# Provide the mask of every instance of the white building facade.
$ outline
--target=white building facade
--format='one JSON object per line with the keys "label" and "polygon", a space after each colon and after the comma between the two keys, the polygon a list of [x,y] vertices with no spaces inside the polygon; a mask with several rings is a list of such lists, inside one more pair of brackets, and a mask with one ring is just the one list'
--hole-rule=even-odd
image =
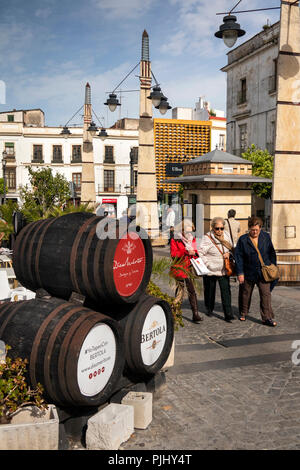
{"label": "white building facade", "polygon": [[274,155],[276,108],[277,70],[279,27],[279,22],[271,26],[266,26],[261,32],[228,53],[228,64],[221,70],[227,73],[227,152],[240,156],[252,143],[262,150],[266,149]]}
{"label": "white building facade", "polygon": [[[83,127],[69,127],[71,134],[61,135],[62,127],[45,127],[44,122],[44,114],[42,110],[14,110],[0,113],[0,154],[3,159],[3,152],[6,151],[6,168],[5,172],[7,188],[6,199],[20,200],[19,191],[20,187],[29,184],[28,166],[35,169],[43,167],[50,167],[54,174],[58,172],[64,175],[67,180],[75,184],[76,194],[76,201],[80,200],[82,166],[81,161],[83,138]],[[111,204],[116,210],[117,218],[127,208],[130,194],[134,196],[135,192],[137,179],[138,129],[129,125],[122,128],[105,129],[108,135],[104,141],[95,133],[93,140],[96,202],[100,204]],[[1,175],[3,178],[3,167],[1,163]]]}

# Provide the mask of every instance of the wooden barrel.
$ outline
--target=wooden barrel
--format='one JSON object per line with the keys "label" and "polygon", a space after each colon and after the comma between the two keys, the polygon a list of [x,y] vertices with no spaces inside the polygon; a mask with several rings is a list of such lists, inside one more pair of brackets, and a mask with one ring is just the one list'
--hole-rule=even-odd
{"label": "wooden barrel", "polygon": [[145,231],[141,229],[130,228],[128,232],[124,225],[120,226],[118,221],[94,215],[90,213],[78,212],[30,223],[23,228],[16,238],[13,255],[13,263],[16,276],[22,285],[34,291],[42,287],[53,296],[64,299],[69,300],[73,291],[98,302],[123,304],[136,302],[147,286],[151,275],[153,257],[151,243]]}
{"label": "wooden barrel", "polygon": [[124,368],[124,355],[120,327],[116,321],[98,312],[92,311],[78,304],[67,302],[53,297],[46,299],[38,299],[16,302],[6,302],[0,305],[0,339],[12,348],[8,353],[11,358],[19,357],[28,359],[28,382],[34,388],[39,381],[43,386],[45,391],[44,395],[47,401],[62,406],[98,406],[106,401],[117,386]]}
{"label": "wooden barrel", "polygon": [[168,302],[158,298],[144,294],[134,306],[127,306],[127,312],[125,309],[117,314],[115,312],[107,314],[113,316],[121,324],[123,331],[123,339],[125,359],[125,364],[124,375],[134,378],[139,377],[146,377],[154,374],[159,371],[168,359],[172,346],[174,334],[174,321],[172,311]]}

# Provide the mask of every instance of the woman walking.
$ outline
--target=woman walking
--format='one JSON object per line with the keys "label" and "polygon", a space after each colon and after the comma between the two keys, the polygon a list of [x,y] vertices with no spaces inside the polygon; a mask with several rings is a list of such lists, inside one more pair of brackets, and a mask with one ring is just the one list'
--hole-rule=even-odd
{"label": "woman walking", "polygon": [[204,235],[201,241],[200,246],[198,251],[200,256],[211,273],[203,276],[204,295],[204,300],[207,311],[207,316],[211,316],[213,312],[215,304],[216,284],[218,282],[220,288],[222,305],[225,319],[225,321],[230,322],[234,319],[231,306],[231,294],[229,278],[226,274],[224,264],[224,260],[229,257],[233,249],[229,233],[224,230],[225,222],[223,218],[219,217],[215,217],[211,223],[211,231]]}
{"label": "woman walking", "polygon": [[181,304],[183,299],[185,286],[186,286],[193,315],[193,322],[198,323],[203,320],[198,311],[198,303],[194,283],[190,276],[191,268],[191,258],[198,257],[196,241],[194,234],[195,229],[193,223],[187,220],[185,220],[176,227],[175,238],[172,238],[170,242],[170,253],[172,258],[176,260],[176,265],[171,268],[171,275],[176,279],[175,304]]}
{"label": "woman walking", "polygon": [[252,293],[255,285],[259,286],[258,287],[260,298],[260,309],[262,321],[265,325],[274,327],[278,324],[274,320],[274,315],[271,303],[271,291],[276,281],[271,283],[264,280],[262,272],[262,265],[260,260],[260,256],[264,264],[268,266],[272,264],[276,265],[276,253],[269,234],[261,230],[262,222],[260,218],[256,217],[251,217],[248,222],[249,233],[241,236],[238,241],[235,251],[236,269],[239,282],[243,286],[242,291],[242,303],[240,317],[240,321],[245,321],[250,307]]}

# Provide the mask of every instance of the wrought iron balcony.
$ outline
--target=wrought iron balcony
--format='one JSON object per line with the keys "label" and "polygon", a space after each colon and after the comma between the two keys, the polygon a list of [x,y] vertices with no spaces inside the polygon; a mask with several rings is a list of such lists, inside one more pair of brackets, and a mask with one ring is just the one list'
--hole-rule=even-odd
{"label": "wrought iron balcony", "polygon": [[121,185],[119,184],[117,185],[98,185],[98,193],[121,193]]}

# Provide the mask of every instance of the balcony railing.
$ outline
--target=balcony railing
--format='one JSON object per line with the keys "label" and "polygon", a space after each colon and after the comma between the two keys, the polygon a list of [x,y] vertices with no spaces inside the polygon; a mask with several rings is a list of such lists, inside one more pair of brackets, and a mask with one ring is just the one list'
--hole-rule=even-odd
{"label": "balcony railing", "polygon": [[121,186],[120,184],[118,185],[98,185],[98,193],[121,193]]}

